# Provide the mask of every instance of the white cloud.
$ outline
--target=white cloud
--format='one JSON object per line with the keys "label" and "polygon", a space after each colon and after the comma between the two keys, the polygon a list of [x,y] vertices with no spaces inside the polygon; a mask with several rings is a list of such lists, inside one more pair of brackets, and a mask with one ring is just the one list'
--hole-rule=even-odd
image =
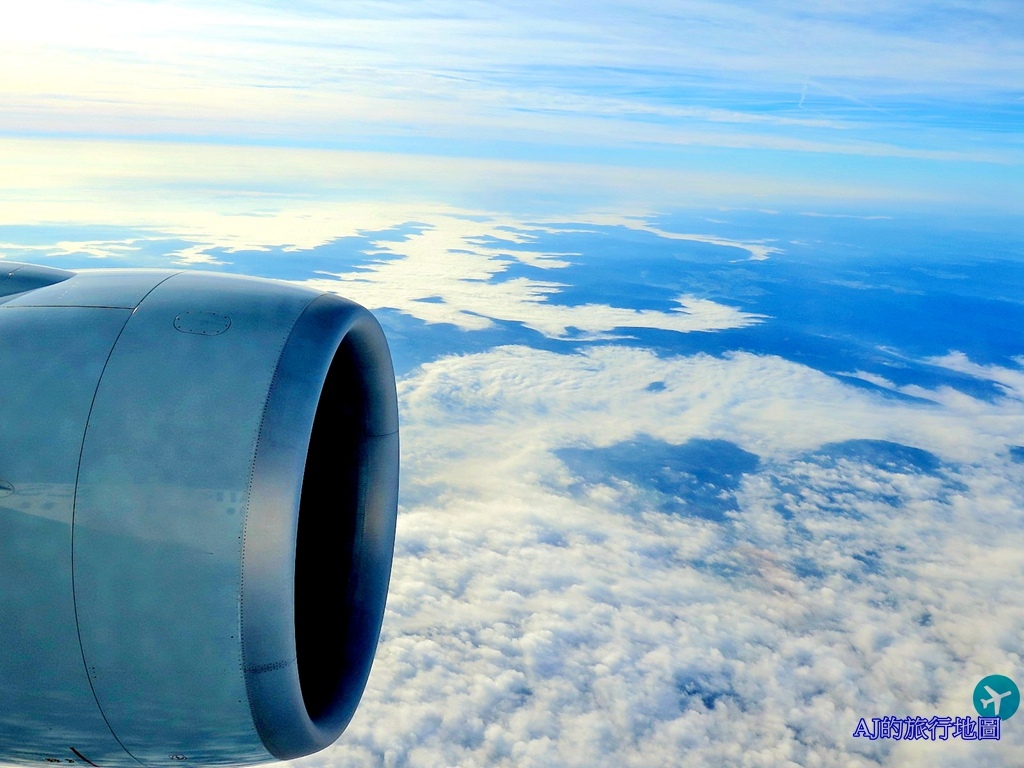
{"label": "white cloud", "polygon": [[996,382],[1002,386],[1007,394],[1019,400],[1024,400],[1024,357],[1019,357],[1014,360],[1020,366],[1014,369],[993,365],[980,365],[972,362],[963,352],[953,351],[944,356],[931,358],[927,362],[955,371],[973,376],[984,380]]}
{"label": "white cloud", "polygon": [[[361,271],[334,275],[332,279],[312,279],[300,282],[310,287],[338,293],[372,308],[393,307],[429,323],[449,323],[466,330],[490,328],[495,320],[518,322],[554,339],[567,337],[591,339],[606,337],[619,328],[653,328],[680,332],[709,331],[743,327],[762,321],[763,317],[693,296],[681,295],[674,300],[679,306],[669,311],[639,310],[598,304],[564,305],[547,302],[547,297],[558,292],[562,284],[519,277],[495,282],[495,278],[516,262],[553,270],[570,265],[561,255],[479,243],[480,238],[495,238],[511,246],[530,241],[530,232],[510,232],[507,223],[453,218],[436,222],[436,227],[412,235],[401,242],[379,242],[374,244],[382,258]],[[682,239],[708,239],[701,236],[682,235]],[[737,244],[722,240],[718,244]]]}
{"label": "white cloud", "polygon": [[[166,234],[132,234],[123,241],[65,241],[40,245],[0,244],[0,254],[17,259],[39,252],[53,258],[77,253],[99,258],[129,255],[148,239],[174,237],[191,243],[166,254],[167,266],[202,263],[215,265],[229,261],[231,252],[275,248],[293,251],[308,250],[339,239],[419,221],[424,227],[399,242],[384,240],[366,243],[369,254],[381,257],[358,271],[302,280],[298,284],[343,295],[372,309],[392,307],[429,323],[448,323],[465,330],[485,330],[497,321],[516,322],[552,338],[597,339],[622,335],[623,329],[644,328],[683,332],[710,331],[751,326],[766,318],[696,296],[680,294],[668,310],[640,310],[597,303],[570,305],[552,303],[547,299],[565,286],[557,281],[525,278],[499,279],[510,266],[521,263],[553,274],[571,265],[581,254],[553,253],[527,247],[539,233],[553,231],[542,221],[527,226],[511,217],[445,207],[313,202],[275,198],[254,200],[237,195],[221,197],[213,206],[182,206],[180,200],[157,213],[152,202],[138,210],[129,203],[101,214],[91,206],[70,208],[63,203],[46,202],[31,213],[26,206],[7,212],[9,222],[41,219],[43,226],[55,220],[66,227],[76,220],[94,221],[99,217],[125,225],[144,225],[147,230],[164,230]],[[694,241],[746,250],[757,260],[778,249],[759,243],[712,236],[671,233],[651,227],[641,214],[592,214],[578,217],[578,225],[620,226],[670,239]],[[210,176],[240,173],[228,152],[211,166]],[[141,150],[138,161],[145,165],[168,163],[171,159]]]}
{"label": "white cloud", "polygon": [[[564,355],[508,346],[487,354],[451,358],[423,368],[417,386],[402,392],[405,399],[428,424],[434,410],[445,410],[437,425],[452,417],[450,409],[472,423],[482,445],[472,448],[475,454],[528,412],[561,444],[585,443],[603,447],[643,433],[676,444],[692,438],[727,439],[760,456],[784,460],[825,443],[854,439],[886,440],[923,447],[949,461],[986,463],[1000,444],[1013,444],[1024,431],[1024,414],[1015,399],[986,403],[949,389],[917,391],[935,402],[936,406],[908,404],[886,399],[844,384],[816,370],[780,358],[737,352],[720,358],[704,355],[666,359],[644,350],[600,346],[578,355]],[[664,391],[647,391],[647,385],[658,380],[665,383]],[[433,391],[446,392],[444,400],[431,401]],[[455,384],[472,380],[473,386]]]}
{"label": "white cloud", "polygon": [[672,240],[687,240],[740,249],[748,252],[750,260],[759,261],[767,260],[771,254],[782,253],[783,249],[777,246],[769,245],[767,240],[739,240],[715,235],[695,234],[689,234],[669,232],[647,224],[642,217],[617,215],[601,217],[592,215],[587,219],[596,223],[602,222],[612,225],[627,226],[631,228],[652,233],[661,238]]}
{"label": "white cloud", "polygon": [[[1024,565],[1020,468],[999,457],[994,447],[1021,434],[1024,416],[1016,400],[967,404],[934,391],[937,406],[916,406],[878,397],[788,361],[745,354],[661,359],[644,350],[601,346],[568,356],[513,347],[434,361],[402,381],[404,474],[397,556],[383,638],[366,696],[349,730],[335,747],[303,762],[320,766],[650,766],[763,765],[780,766],[959,765],[982,758],[991,765],[1012,765],[1024,740],[1009,721],[999,744],[870,742],[851,738],[858,719],[886,714],[967,715],[974,683],[994,670],[1019,678],[1024,666],[1017,641],[1024,601],[1018,582]],[[642,433],[675,443],[709,435],[757,452],[764,462],[737,490],[738,510],[721,523],[652,511],[643,485],[613,480],[582,488],[552,452],[561,447],[600,447],[628,440]],[[846,439],[893,440],[932,451],[947,463],[932,474],[850,458],[819,459],[807,452]],[[666,382],[660,393],[644,389],[652,379]]]}
{"label": "white cloud", "polygon": [[75,254],[83,254],[96,259],[117,258],[129,257],[139,250],[138,244],[139,238],[131,238],[124,240],[88,240],[74,241],[62,240],[52,244],[38,245],[29,245],[14,243],[0,243],[0,257],[7,258],[10,252],[19,258],[31,258],[33,253],[44,254],[48,257],[58,257]]}

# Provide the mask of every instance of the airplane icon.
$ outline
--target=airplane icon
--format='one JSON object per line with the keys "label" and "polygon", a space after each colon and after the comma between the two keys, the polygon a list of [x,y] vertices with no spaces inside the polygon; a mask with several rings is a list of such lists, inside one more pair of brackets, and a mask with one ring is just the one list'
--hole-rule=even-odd
{"label": "airplane icon", "polygon": [[990,696],[992,698],[984,699],[980,699],[980,702],[983,707],[987,707],[991,703],[994,709],[994,715],[998,716],[1002,699],[1012,694],[1012,690],[1008,690],[1002,694],[998,693],[990,687],[985,684],[984,688]]}

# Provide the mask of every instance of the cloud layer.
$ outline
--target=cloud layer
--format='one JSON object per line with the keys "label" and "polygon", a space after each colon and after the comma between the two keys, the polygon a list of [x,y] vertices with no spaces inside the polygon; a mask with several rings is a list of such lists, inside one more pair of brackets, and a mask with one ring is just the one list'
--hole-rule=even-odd
{"label": "cloud layer", "polygon": [[[461,766],[721,765],[822,766],[1012,764],[1023,737],[1009,723],[999,744],[870,742],[851,738],[859,716],[968,714],[976,679],[995,671],[1019,677],[1024,537],[1018,514],[1024,499],[1021,469],[1006,452],[1024,428],[1020,393],[987,403],[936,390],[932,405],[907,404],[855,389],[790,361],[747,354],[659,359],[644,350],[604,346],[567,356],[517,347],[437,360],[401,382],[405,479],[396,566],[382,643],[363,706],[341,742],[309,765]],[[659,491],[630,472],[605,468],[605,480],[577,475],[555,455],[559,449],[614,447],[640,435],[677,445],[709,435],[757,454],[762,461],[730,490],[737,507],[717,523],[702,516],[658,506]]]}

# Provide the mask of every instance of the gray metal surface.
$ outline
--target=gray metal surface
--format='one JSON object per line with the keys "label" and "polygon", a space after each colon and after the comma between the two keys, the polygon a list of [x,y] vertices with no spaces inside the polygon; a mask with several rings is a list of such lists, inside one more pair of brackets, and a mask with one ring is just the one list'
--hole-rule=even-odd
{"label": "gray metal surface", "polygon": [[0,303],[7,301],[21,293],[57,283],[74,277],[75,273],[52,268],[13,262],[0,262]]}
{"label": "gray metal surface", "polygon": [[[84,272],[75,275],[73,279],[67,279],[25,293],[6,302],[7,307],[28,306],[59,306],[135,308],[156,285],[174,274],[163,270],[146,270],[118,271],[108,270]],[[14,273],[13,278],[17,278],[25,272],[27,268]]]}
{"label": "gray metal surface", "polygon": [[[143,763],[157,763],[176,753],[203,765],[264,759],[268,756],[251,722],[240,653],[238,606],[241,583],[242,542],[253,457],[265,403],[280,352],[297,317],[315,295],[289,286],[218,275],[181,273],[160,284],[132,316],[110,358],[97,394],[82,455],[76,518],[74,565],[82,645],[98,701],[111,727],[128,750]],[[213,311],[231,318],[230,331],[214,336],[178,331],[174,320],[183,313]],[[285,506],[278,513],[288,518],[293,511]]]}
{"label": "gray metal surface", "polygon": [[[205,273],[134,271],[74,275],[44,268],[7,268],[0,280],[0,350],[0,697],[0,761],[34,763],[54,759],[105,765],[247,764],[307,754],[335,740],[353,713],[372,661],[390,573],[397,493],[398,428],[393,373],[384,336],[370,314],[350,302],[280,283]],[[335,474],[349,478],[336,505],[313,503],[311,490]],[[307,599],[294,606],[298,571],[308,592],[330,596],[321,604]],[[340,552],[337,573],[313,563],[335,554]],[[333,442],[313,436],[343,431],[336,455]],[[296,555],[300,539],[311,557]]]}
{"label": "gray metal surface", "polygon": [[38,765],[47,759],[82,762],[72,748],[101,765],[133,763],[109,731],[97,707],[85,674],[75,619],[71,565],[73,500],[78,461],[91,401],[106,358],[131,310],[65,308],[53,309],[0,309],[0,481],[7,490],[0,503],[0,760]]}

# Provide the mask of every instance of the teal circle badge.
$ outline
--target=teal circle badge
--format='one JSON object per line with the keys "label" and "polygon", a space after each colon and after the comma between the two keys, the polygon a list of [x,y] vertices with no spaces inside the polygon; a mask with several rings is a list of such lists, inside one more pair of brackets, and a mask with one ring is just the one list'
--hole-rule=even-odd
{"label": "teal circle badge", "polygon": [[1008,677],[1001,675],[989,675],[981,680],[976,686],[973,695],[973,702],[977,712],[982,716],[989,717],[999,716],[1003,721],[1009,719],[1018,709],[1020,702],[1020,692],[1016,684]]}

